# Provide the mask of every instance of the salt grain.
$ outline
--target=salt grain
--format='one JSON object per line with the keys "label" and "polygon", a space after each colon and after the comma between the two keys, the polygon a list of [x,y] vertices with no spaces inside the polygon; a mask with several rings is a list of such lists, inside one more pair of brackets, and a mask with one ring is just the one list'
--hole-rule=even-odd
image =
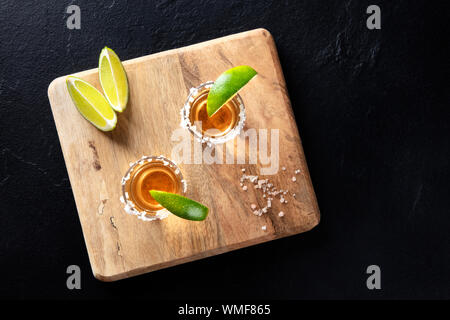
{"label": "salt grain", "polygon": [[249,176],[250,180],[252,183],[256,183],[258,178],[258,176]]}
{"label": "salt grain", "polygon": [[278,215],[279,217],[283,217],[284,216],[284,212],[282,211],[280,211]]}
{"label": "salt grain", "polygon": [[253,211],[253,214],[259,216],[263,215],[262,214],[262,211],[260,210],[257,210]]}

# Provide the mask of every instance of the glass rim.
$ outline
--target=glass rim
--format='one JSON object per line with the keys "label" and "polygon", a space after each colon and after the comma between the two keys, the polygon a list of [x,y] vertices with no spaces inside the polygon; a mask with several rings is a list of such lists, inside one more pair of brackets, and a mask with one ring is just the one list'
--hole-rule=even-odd
{"label": "glass rim", "polygon": [[161,162],[170,168],[181,183],[181,187],[180,194],[183,195],[187,192],[187,184],[180,169],[176,163],[172,160],[161,155],[159,156],[143,156],[139,159],[131,163],[125,174],[122,178],[121,183],[122,194],[120,198],[121,203],[124,204],[124,209],[126,213],[137,216],[137,218],[146,221],[162,220],[168,216],[171,213],[166,209],[164,207],[158,210],[150,210],[144,209],[135,204],[126,190],[127,182],[131,183],[131,174],[134,168],[138,165],[144,164],[145,162],[149,163],[154,162]]}
{"label": "glass rim", "polygon": [[233,128],[223,136],[214,137],[206,135],[198,130],[197,130],[196,126],[192,124],[189,117],[193,102],[194,102],[200,91],[204,89],[210,89],[214,83],[214,81],[208,81],[203,83],[196,87],[191,88],[189,94],[183,107],[181,110],[181,126],[187,129],[193,134],[195,138],[202,143],[206,143],[209,147],[212,144],[221,144],[233,139],[241,132],[244,126],[246,118],[245,113],[245,106],[243,100],[238,92],[233,98],[237,100],[237,104],[239,108],[239,120]]}

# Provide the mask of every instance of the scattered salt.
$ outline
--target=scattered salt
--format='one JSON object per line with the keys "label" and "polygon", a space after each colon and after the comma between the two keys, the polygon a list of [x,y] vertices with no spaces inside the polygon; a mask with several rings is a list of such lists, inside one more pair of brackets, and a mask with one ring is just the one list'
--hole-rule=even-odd
{"label": "scattered salt", "polygon": [[[286,204],[289,202],[283,197],[288,194],[289,194],[289,190],[277,189],[273,184],[269,182],[269,179],[258,179],[258,175],[246,175],[244,167],[241,170],[243,173],[240,179],[240,184],[243,190],[246,191],[248,187],[244,185],[244,181],[248,181],[254,184],[254,188],[262,190],[263,196],[266,199],[267,205],[261,209],[257,209],[257,204],[251,204],[250,206],[252,211],[254,215],[260,216],[264,213],[268,212],[272,206],[272,201],[274,197],[279,196],[279,200],[281,204]],[[296,177],[292,177],[292,181],[296,181]],[[281,210],[281,216],[285,215]],[[291,194],[295,199],[296,195]],[[299,173],[299,169],[294,172]],[[287,168],[282,167],[283,171]]]}

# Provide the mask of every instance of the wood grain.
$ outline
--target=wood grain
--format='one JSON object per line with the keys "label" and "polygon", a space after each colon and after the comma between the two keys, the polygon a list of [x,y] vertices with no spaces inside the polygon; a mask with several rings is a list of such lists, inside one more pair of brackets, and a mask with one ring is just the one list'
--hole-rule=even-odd
{"label": "wood grain", "polygon": [[[320,215],[305,159],[273,38],[266,29],[258,29],[190,46],[150,55],[124,62],[129,81],[130,97],[126,111],[118,116],[118,125],[113,132],[103,133],[84,120],[74,106],[67,91],[64,77],[57,78],[49,86],[48,94],[71,184],[94,276],[103,281],[112,281],[194,260],[309,230],[318,224]],[[240,187],[241,168],[246,168],[246,173],[259,175],[262,164],[179,164],[188,184],[187,196],[202,202],[210,208],[209,217],[203,222],[185,221],[173,215],[161,221],[143,222],[125,213],[119,200],[121,187],[120,182],[130,163],[144,155],[164,155],[170,158],[174,142],[170,141],[173,131],[179,128],[180,112],[190,88],[208,80],[213,80],[227,68],[244,64],[253,66],[259,73],[240,93],[245,103],[247,119],[245,129],[254,128],[279,129],[279,165],[287,168],[272,176],[267,176],[276,186],[296,193],[296,198],[285,196],[290,201],[284,205],[274,198],[272,210],[260,217],[253,215],[250,203],[265,205],[260,191],[252,188],[245,192]],[[97,68],[75,74],[100,89]],[[300,169],[296,183],[291,180],[295,169]],[[283,218],[277,217],[280,210],[286,214]]]}

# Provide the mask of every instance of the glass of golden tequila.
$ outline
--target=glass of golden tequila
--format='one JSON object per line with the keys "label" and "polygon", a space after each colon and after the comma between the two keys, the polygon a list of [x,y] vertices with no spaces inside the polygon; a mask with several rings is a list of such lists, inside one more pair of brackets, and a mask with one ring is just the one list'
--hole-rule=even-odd
{"label": "glass of golden tequila", "polygon": [[170,213],[158,203],[150,194],[149,190],[158,190],[183,195],[186,191],[187,185],[180,170],[174,162],[162,156],[145,156],[133,163],[132,163],[122,179],[122,192],[121,201],[125,206],[124,208],[127,213],[135,215],[140,219],[147,221],[158,220],[166,218]]}
{"label": "glass of golden tequila", "polygon": [[210,89],[214,83],[213,81],[208,81],[195,88],[192,88],[185,104],[181,111],[182,120],[181,125],[186,128],[200,141],[209,145],[214,144],[220,144],[235,138],[241,131],[245,123],[245,107],[241,97],[237,94],[223,105],[216,113],[209,118],[207,112],[207,97]]}

